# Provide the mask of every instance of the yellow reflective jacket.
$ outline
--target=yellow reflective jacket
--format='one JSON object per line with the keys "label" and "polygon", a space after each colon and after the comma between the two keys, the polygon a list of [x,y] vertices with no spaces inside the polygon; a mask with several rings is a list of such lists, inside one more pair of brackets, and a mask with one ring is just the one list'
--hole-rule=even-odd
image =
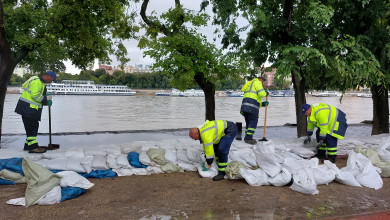
{"label": "yellow reflective jacket", "polygon": [[[248,101],[243,101],[242,105],[247,105],[251,107],[260,108],[261,106],[262,101],[261,100],[262,97],[266,97],[267,93],[265,91],[261,82],[258,78],[256,78],[246,83],[241,90],[243,92],[244,92],[243,100],[247,100]],[[256,102],[251,101],[245,98],[249,98],[255,100]],[[253,104],[257,102],[257,104]]]}
{"label": "yellow reflective jacket", "polygon": [[37,110],[42,107],[42,101],[44,98],[45,83],[41,81],[39,77],[38,76],[34,76],[29,79],[22,85],[23,89],[24,89],[20,98],[20,100],[26,102],[30,104],[30,108],[33,108]]}
{"label": "yellow reflective jacket", "polygon": [[227,127],[227,121],[223,120],[216,120],[212,121],[207,121],[199,128],[200,136],[201,143],[203,143],[204,152],[205,152],[206,159],[214,158],[214,150],[213,146],[214,144],[218,144],[223,136],[225,135],[224,131]]}
{"label": "yellow reflective jacket", "polygon": [[[324,140],[327,134],[339,139],[343,140],[346,128],[346,123],[345,114],[341,111],[334,107],[330,105],[322,103],[321,103],[311,105],[312,109],[310,116],[308,118],[308,122],[307,129],[308,133],[313,133],[314,127],[318,127],[320,130],[319,136],[320,140]],[[339,115],[343,115],[343,118],[340,118]],[[339,126],[342,124],[344,126]],[[344,125],[345,122],[345,127]]]}

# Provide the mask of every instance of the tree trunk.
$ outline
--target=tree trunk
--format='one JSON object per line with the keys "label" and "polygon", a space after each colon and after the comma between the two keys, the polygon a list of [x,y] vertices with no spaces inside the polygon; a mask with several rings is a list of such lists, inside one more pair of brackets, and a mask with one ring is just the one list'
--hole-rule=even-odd
{"label": "tree trunk", "polygon": [[293,85],[295,93],[295,110],[296,114],[297,130],[297,137],[301,137],[306,135],[307,127],[307,119],[306,117],[301,115],[301,109],[303,104],[306,104],[305,89],[305,80],[303,77],[300,81],[298,75],[293,71],[291,72],[292,76]]}
{"label": "tree trunk", "polygon": [[204,78],[202,73],[197,73],[194,77],[194,78],[197,83],[202,89],[204,91],[205,97],[205,119],[208,120],[215,120],[215,85],[208,81]]}
{"label": "tree trunk", "polygon": [[372,133],[370,134],[375,135],[385,133],[389,133],[389,110],[388,93],[387,89],[385,89],[382,85],[378,86],[373,85],[371,88],[373,103],[373,118]]}

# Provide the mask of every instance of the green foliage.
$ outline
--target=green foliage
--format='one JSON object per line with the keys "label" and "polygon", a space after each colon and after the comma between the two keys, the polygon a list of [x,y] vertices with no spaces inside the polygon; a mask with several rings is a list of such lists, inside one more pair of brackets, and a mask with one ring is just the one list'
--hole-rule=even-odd
{"label": "green foliage", "polygon": [[114,0],[109,1],[101,0],[76,1],[68,0],[58,0],[54,1],[42,0],[31,0],[29,1],[22,1],[20,6],[16,8],[16,1],[2,1],[4,13],[4,27],[7,40],[14,54],[15,62],[27,65],[34,71],[44,71],[50,69],[56,71],[64,71],[64,66],[61,61],[68,59],[72,60],[77,67],[84,69],[97,58],[103,62],[110,61],[109,54],[115,54],[121,62],[128,62],[126,49],[123,45],[122,40],[134,37],[134,33],[138,31],[139,27],[135,26],[133,21],[136,14],[135,11],[129,11],[132,1]]}
{"label": "green foliage", "polygon": [[156,62],[152,67],[163,69],[172,79],[171,84],[176,88],[183,90],[196,86],[195,75],[200,74],[210,83],[215,84],[240,73],[242,67],[246,67],[240,58],[233,53],[224,53],[213,44],[209,43],[204,35],[199,33],[199,27],[206,26],[209,19],[208,15],[204,13],[197,13],[189,12],[179,6],[161,15],[160,19],[165,21],[164,26],[168,30],[175,30],[170,34],[161,35],[162,30],[157,27],[162,25],[156,17],[149,16],[149,19],[158,23],[160,25],[148,26],[144,25],[147,31],[147,35],[141,38],[138,46],[142,49],[146,50],[144,54],[154,58]]}

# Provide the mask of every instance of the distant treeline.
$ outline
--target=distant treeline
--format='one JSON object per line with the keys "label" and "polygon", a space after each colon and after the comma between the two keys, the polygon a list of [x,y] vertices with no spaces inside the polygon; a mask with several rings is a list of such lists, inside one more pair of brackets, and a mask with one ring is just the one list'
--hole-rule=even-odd
{"label": "distant treeline", "polygon": [[[63,80],[91,80],[95,82],[95,84],[116,85],[126,85],[131,88],[136,89],[172,89],[171,81],[171,77],[167,76],[167,74],[155,72],[149,73],[125,73],[121,71],[115,71],[113,75],[109,75],[104,69],[98,69],[94,71],[93,70],[81,71],[79,75],[74,75],[67,73],[62,73],[58,74],[57,78],[57,82],[61,82]],[[220,90],[233,89],[233,90],[240,89],[245,83],[245,79],[228,79],[224,82],[218,82],[216,85],[216,90]],[[9,85],[14,86],[20,86],[33,75],[31,74],[26,74],[21,77],[13,73]]]}

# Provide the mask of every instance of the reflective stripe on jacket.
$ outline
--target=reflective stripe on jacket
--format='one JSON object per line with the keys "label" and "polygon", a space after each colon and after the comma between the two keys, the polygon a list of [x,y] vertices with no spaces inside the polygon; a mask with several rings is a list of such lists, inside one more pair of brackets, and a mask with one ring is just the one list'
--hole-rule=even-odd
{"label": "reflective stripe on jacket", "polygon": [[241,110],[242,108],[244,112],[247,107],[251,108],[260,109],[261,105],[261,99],[262,97],[266,97],[267,93],[265,91],[261,82],[258,78],[253,79],[253,80],[246,83],[241,90],[244,93]]}
{"label": "reflective stripe on jacket", "polygon": [[345,115],[345,113],[338,109],[330,105],[322,103],[313,104],[311,113],[308,119],[308,123],[307,128],[308,134],[313,134],[314,127],[318,127],[320,130],[319,136],[320,140],[325,140],[327,134],[339,139],[343,140],[346,131],[347,125]]}
{"label": "reflective stripe on jacket", "polygon": [[218,144],[223,136],[225,135],[224,131],[227,127],[227,121],[223,120],[216,120],[212,121],[206,121],[206,123],[200,128],[199,128],[201,143],[203,143],[204,152],[205,152],[206,159],[213,158],[214,158],[214,150],[213,146],[214,144]]}
{"label": "reflective stripe on jacket", "polygon": [[45,83],[41,81],[39,77],[37,76],[33,76],[22,85],[24,89],[20,98],[21,101],[25,102],[30,104],[30,108],[33,108],[37,110],[42,107],[42,101],[44,98]]}

